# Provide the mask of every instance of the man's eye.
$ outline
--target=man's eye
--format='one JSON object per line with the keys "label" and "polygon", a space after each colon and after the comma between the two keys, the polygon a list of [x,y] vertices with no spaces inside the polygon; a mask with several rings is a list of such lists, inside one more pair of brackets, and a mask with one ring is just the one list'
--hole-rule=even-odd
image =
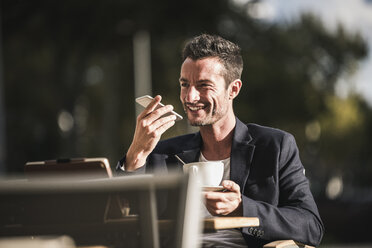
{"label": "man's eye", "polygon": [[186,83],[181,83],[180,86],[183,87],[187,87],[189,85]]}

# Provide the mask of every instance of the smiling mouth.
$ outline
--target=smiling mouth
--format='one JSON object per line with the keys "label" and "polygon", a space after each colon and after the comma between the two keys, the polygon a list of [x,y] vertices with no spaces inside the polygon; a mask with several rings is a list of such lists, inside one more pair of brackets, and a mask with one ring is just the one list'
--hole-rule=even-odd
{"label": "smiling mouth", "polygon": [[203,109],[207,108],[205,107],[207,106],[187,106],[188,109],[192,111],[197,111]]}

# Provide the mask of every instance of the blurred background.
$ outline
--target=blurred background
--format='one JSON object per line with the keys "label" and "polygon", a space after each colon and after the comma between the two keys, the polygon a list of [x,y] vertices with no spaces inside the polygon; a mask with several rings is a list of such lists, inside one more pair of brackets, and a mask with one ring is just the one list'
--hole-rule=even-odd
{"label": "blurred background", "polygon": [[[371,226],[372,210],[372,60],[369,52],[372,44],[372,1],[364,0],[325,1],[297,0],[278,1],[272,0],[210,0],[202,1],[98,0],[84,1],[2,0],[0,14],[0,169],[2,176],[22,173],[25,162],[60,158],[81,157],[107,157],[113,168],[130,145],[134,130],[136,114],[135,97],[145,94],[162,95],[164,104],[174,104],[176,112],[183,113],[178,97],[179,87],[178,79],[181,62],[181,50],[186,40],[202,33],[218,34],[239,44],[242,48],[244,63],[243,88],[234,105],[237,116],[244,122],[253,122],[286,130],[296,137],[303,163],[326,228],[322,248],[338,244],[358,246],[372,246]],[[193,131],[185,120],[178,123],[162,137],[166,138]]]}

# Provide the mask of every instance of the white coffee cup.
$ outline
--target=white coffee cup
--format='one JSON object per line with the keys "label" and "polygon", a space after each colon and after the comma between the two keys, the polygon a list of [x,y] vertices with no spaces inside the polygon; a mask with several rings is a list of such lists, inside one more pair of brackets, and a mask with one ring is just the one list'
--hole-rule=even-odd
{"label": "white coffee cup", "polygon": [[205,187],[212,187],[219,186],[222,180],[224,171],[224,166],[222,162],[220,161],[210,161],[206,162],[198,162],[190,163],[183,165],[183,169],[185,173],[191,173],[197,176],[200,180],[201,185]]}

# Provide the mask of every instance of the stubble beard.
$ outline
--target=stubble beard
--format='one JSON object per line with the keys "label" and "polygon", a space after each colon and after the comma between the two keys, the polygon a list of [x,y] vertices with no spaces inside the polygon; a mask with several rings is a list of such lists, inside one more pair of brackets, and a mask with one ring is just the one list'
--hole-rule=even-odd
{"label": "stubble beard", "polygon": [[[214,124],[224,117],[227,113],[227,105],[225,105],[219,110],[217,110],[214,106],[211,113],[209,111],[205,119],[192,121],[189,119],[188,118],[189,123],[191,126],[200,127],[212,125]],[[187,107],[185,104],[184,109],[187,116]]]}

